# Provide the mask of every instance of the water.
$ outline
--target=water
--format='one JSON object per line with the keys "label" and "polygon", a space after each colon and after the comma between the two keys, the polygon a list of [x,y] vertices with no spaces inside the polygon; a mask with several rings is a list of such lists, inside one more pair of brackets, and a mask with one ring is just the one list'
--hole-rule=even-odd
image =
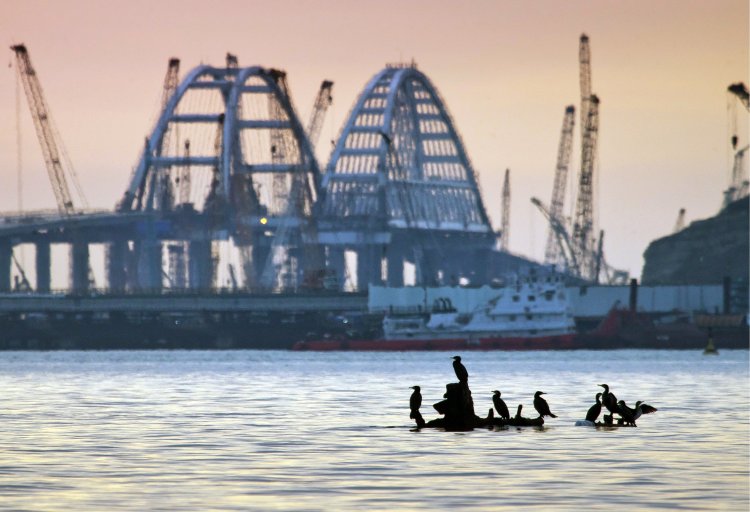
{"label": "water", "polygon": [[[716,358],[691,351],[499,352],[463,353],[478,414],[484,415],[491,406],[491,391],[499,388],[512,411],[523,402],[525,416],[531,416],[533,392],[542,389],[557,419],[549,419],[545,427],[451,433],[430,429],[413,432],[408,407],[410,385],[421,384],[425,419],[438,417],[430,405],[442,399],[445,384],[455,380],[449,353],[301,353],[277,351],[49,352],[0,352],[0,508],[34,510],[284,510],[593,509],[627,509],[748,510],[750,448],[748,351],[724,351]],[[657,413],[640,418],[639,427],[607,430],[573,426],[584,417],[602,381],[631,405],[640,398],[660,409]]]}

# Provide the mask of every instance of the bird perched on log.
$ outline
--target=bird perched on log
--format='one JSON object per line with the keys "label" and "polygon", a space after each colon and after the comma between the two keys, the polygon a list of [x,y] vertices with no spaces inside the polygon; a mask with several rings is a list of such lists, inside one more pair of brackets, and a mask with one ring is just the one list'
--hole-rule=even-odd
{"label": "bird perched on log", "polygon": [[614,394],[610,392],[608,384],[599,384],[599,386],[604,388],[604,392],[602,394],[602,405],[612,414],[619,414],[618,400]]}
{"label": "bird perched on log", "polygon": [[507,420],[510,416],[508,408],[506,404],[501,397],[501,392],[494,389],[492,398],[495,409],[500,417]]}
{"label": "bird perched on log", "polygon": [[467,383],[469,375],[467,370],[461,362],[461,356],[453,356],[453,367],[456,375],[459,381],[463,383]]}
{"label": "bird perched on log", "polygon": [[540,396],[545,393],[541,391],[537,391],[534,396],[533,406],[540,415],[540,417],[549,416],[553,418],[558,417],[551,412],[547,401]]}
{"label": "bird perched on log", "polygon": [[600,401],[601,396],[602,398],[602,393],[597,393],[595,397],[596,403],[592,406],[591,406],[586,415],[586,420],[595,423],[601,412],[602,407],[602,403]]}
{"label": "bird perched on log", "polygon": [[657,409],[647,404],[645,404],[641,401],[637,401],[635,409],[627,406],[624,400],[620,400],[618,403],[620,414],[626,424],[629,424],[633,426],[637,426],[635,422],[643,414],[649,414],[657,411]]}
{"label": "bird perched on log", "polygon": [[410,398],[410,409],[411,411],[410,415],[410,419],[414,419],[419,414],[419,410],[421,406],[422,402],[421,390],[420,386],[413,386],[410,388],[414,390]]}
{"label": "bird perched on log", "polygon": [[515,418],[518,419],[522,418],[522,415],[521,417],[522,412],[523,404],[519,404],[517,408],[517,412]]}

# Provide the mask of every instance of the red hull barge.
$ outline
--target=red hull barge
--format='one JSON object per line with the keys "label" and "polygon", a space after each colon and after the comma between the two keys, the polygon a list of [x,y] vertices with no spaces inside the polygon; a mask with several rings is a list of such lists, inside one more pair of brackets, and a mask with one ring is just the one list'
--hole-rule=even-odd
{"label": "red hull barge", "polygon": [[412,339],[390,340],[377,339],[373,340],[344,339],[308,340],[297,342],[292,346],[292,350],[303,351],[341,351],[345,350],[362,351],[429,351],[482,350],[513,350],[517,351],[538,350],[573,350],[585,347],[576,340],[576,335],[571,333],[553,336],[531,337],[498,337],[482,338],[473,340],[464,338],[446,339]]}

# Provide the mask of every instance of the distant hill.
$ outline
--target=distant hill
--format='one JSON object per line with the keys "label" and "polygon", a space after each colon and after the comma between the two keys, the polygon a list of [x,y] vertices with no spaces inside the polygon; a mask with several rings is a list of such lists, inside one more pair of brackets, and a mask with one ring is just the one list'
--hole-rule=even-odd
{"label": "distant hill", "polygon": [[672,285],[695,284],[720,284],[724,277],[729,277],[734,281],[747,281],[750,262],[750,253],[749,198],[745,197],[730,204],[714,217],[693,222],[686,228],[675,234],[652,241],[644,253],[645,262],[642,274],[642,285],[668,284]]}

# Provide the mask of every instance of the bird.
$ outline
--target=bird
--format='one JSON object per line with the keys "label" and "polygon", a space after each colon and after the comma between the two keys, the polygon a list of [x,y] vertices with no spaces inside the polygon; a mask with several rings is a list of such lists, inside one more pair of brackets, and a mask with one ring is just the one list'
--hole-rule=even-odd
{"label": "bird", "polygon": [[500,417],[506,420],[510,418],[510,414],[507,406],[503,400],[502,400],[500,391],[494,389],[492,399],[495,409]]}
{"label": "bird", "polygon": [[621,400],[617,402],[618,406],[619,413],[626,425],[628,424],[633,426],[637,426],[635,422],[637,418],[636,416],[638,403],[637,402],[636,409],[631,408],[627,406],[625,400]]}
{"label": "bird", "polygon": [[410,388],[414,390],[410,398],[410,411],[411,409],[410,418],[415,420],[415,416],[419,413],[419,409],[421,406],[422,401],[421,390],[420,386],[413,386]]}
{"label": "bird", "polygon": [[642,414],[650,414],[659,410],[647,404],[643,403],[643,401],[637,401],[634,409],[628,408],[623,400],[617,403],[623,407],[627,407],[628,413],[632,413],[632,423],[635,427],[635,421],[640,418]]}
{"label": "bird", "polygon": [[558,417],[551,412],[547,401],[540,396],[545,393],[541,391],[537,391],[534,396],[533,406],[540,415],[540,417],[549,416],[553,418]]}
{"label": "bird", "polygon": [[519,404],[517,408],[517,412],[515,417],[516,419],[520,419],[523,417],[521,416],[522,412],[523,404]]}
{"label": "bird", "polygon": [[599,386],[604,388],[604,392],[602,394],[602,405],[604,405],[610,413],[615,414],[619,414],[618,400],[614,394],[609,391],[609,386],[606,384],[599,384]]}
{"label": "bird", "polygon": [[595,423],[601,412],[602,407],[602,403],[600,401],[601,396],[602,398],[602,393],[597,393],[595,397],[596,403],[591,406],[586,415],[586,420]]}
{"label": "bird", "polygon": [[467,383],[469,375],[467,370],[461,362],[461,356],[454,356],[453,367],[456,375],[459,381],[463,383]]}

